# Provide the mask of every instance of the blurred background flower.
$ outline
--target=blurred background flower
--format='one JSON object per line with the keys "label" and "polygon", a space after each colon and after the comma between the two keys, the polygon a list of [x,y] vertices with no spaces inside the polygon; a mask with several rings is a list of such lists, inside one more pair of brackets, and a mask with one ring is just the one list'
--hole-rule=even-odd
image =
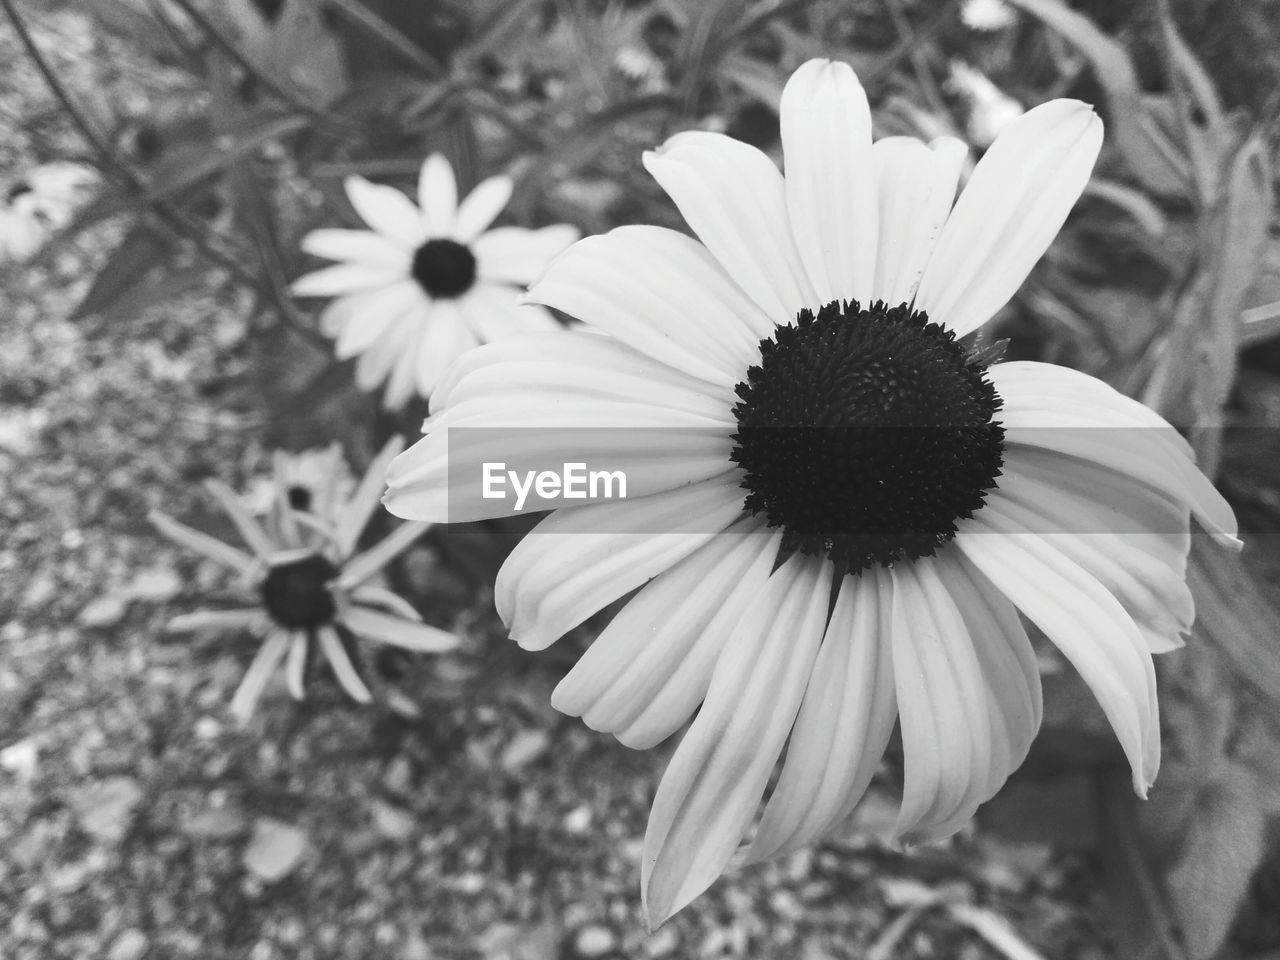
{"label": "blurred background flower", "polygon": [[[273,674],[283,663],[286,686],[293,699],[303,700],[311,665],[322,655],[339,684],[354,701],[368,704],[372,699],[356,640],[393,645],[419,653],[439,653],[457,646],[456,636],[425,623],[410,603],[378,582],[384,567],[419,538],[428,525],[408,522],[362,553],[355,546],[378,503],[385,467],[404,445],[397,437],[384,446],[352,497],[340,500],[334,493],[343,474],[336,462],[309,487],[295,482],[298,459],[278,456],[273,503],[266,524],[262,524],[234,492],[217,480],[205,485],[233,523],[250,553],[192,528],[154,510],[150,521],[165,537],[228,568],[257,593],[258,603],[248,607],[200,610],[173,618],[166,627],[171,634],[244,631],[263,641],[231,700],[230,710],[242,724],[247,723]],[[323,456],[335,461],[339,450],[331,447]]]}

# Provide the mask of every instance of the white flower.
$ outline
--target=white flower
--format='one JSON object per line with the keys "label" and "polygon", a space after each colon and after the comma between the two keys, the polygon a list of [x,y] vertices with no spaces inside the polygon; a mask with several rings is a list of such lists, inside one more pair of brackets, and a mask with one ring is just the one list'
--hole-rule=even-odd
{"label": "white flower", "polygon": [[52,235],[67,226],[78,207],[98,181],[98,174],[90,167],[68,162],[54,162],[33,167],[16,183],[9,188],[7,199],[0,207],[0,263],[7,261],[24,262],[36,255]]}
{"label": "white flower", "polygon": [[356,666],[354,637],[432,654],[456,647],[455,635],[423,623],[411,604],[375,581],[385,565],[414,543],[430,525],[416,522],[402,524],[381,542],[358,554],[355,545],[377,505],[386,467],[404,446],[397,436],[385,446],[349,499],[336,494],[342,471],[335,470],[330,479],[319,479],[303,504],[282,460],[277,458],[275,502],[264,526],[227,485],[212,480],[206,484],[251,550],[250,554],[153,510],[151,523],[168,538],[231,569],[258,593],[258,603],[248,608],[199,611],[175,617],[168,625],[169,632],[248,631],[264,640],[232,699],[231,710],[241,723],[247,723],[272,674],[283,662],[287,687],[294,698],[304,698],[306,674],[319,648],[343,689],[357,702],[368,703],[373,697]]}
{"label": "white flower", "polygon": [[466,349],[516,333],[559,329],[553,317],[544,308],[518,304],[515,291],[537,278],[549,261],[578,237],[577,228],[562,224],[531,230],[510,226],[487,229],[509,201],[513,184],[508,176],[495,176],[480,183],[459,205],[452,168],[444,157],[436,153],[426,159],[420,175],[417,205],[394,188],[353,176],[345,181],[347,197],[371,230],[319,229],[304,237],[301,248],[311,254],[342,262],[298,278],[290,289],[298,296],[337,297],[320,315],[320,331],[336,340],[335,355],[343,360],[359,356],[355,374],[358,387],[370,392],[386,381],[385,407],[397,410],[416,393],[429,398],[443,370]]}
{"label": "white flower", "polygon": [[[953,206],[966,148],[957,139],[872,141],[867,99],[849,66],[813,60],[787,82],[780,109],[786,179],[760,150],[718,134],[683,132],[643,159],[702,242],[660,227],[625,227],[579,242],[558,258],[528,297],[579,318],[596,331],[526,337],[480,348],[459,361],[440,383],[426,436],[391,465],[386,505],[411,519],[466,520],[512,511],[511,500],[486,499],[448,459],[451,427],[504,427],[509,447],[542,435],[546,461],[583,460],[625,471],[630,499],[556,509],[513,551],[496,580],[496,606],[520,645],[540,650],[608,604],[640,588],[555,690],[553,705],[637,749],[659,743],[694,717],[657,790],[644,845],[641,889],[650,921],[660,922],[696,897],[734,860],[786,745],[777,783],[737,861],[750,863],[793,850],[845,824],[877,767],[897,721],[906,763],[897,834],[916,843],[955,832],[1023,760],[1041,719],[1041,681],[1019,610],[1054,642],[1090,685],[1115,730],[1141,794],[1156,776],[1160,747],[1152,654],[1178,645],[1194,616],[1184,577],[1191,513],[1222,542],[1236,544],[1233,512],[1191,460],[1189,445],[1156,414],[1089,375],[1045,363],[986,363],[959,344],[1007,303],[1054,237],[1088,180],[1102,140],[1102,124],[1085,103],[1058,99],[1027,112],[985,154]],[[626,445],[610,424],[665,429],[666,447]]]}

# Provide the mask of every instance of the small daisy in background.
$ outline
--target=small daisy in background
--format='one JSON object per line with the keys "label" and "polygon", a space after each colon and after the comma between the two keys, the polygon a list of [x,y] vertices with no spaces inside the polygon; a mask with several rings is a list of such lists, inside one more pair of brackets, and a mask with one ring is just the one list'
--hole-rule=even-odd
{"label": "small daisy in background", "polygon": [[68,225],[79,207],[85,203],[99,182],[99,176],[92,167],[70,162],[53,162],[33,167],[20,179],[10,185],[0,206],[0,264],[7,262],[23,263],[33,258],[55,233]]}
{"label": "small daisy in background", "polygon": [[[316,475],[314,486],[293,482],[301,458],[277,454],[273,501],[264,523],[257,518],[244,501],[222,482],[210,479],[206,486],[235,526],[250,552],[202,533],[156,510],[149,516],[153,525],[169,539],[230,569],[258,594],[256,604],[238,609],[203,610],[177,616],[167,626],[169,633],[249,632],[263,641],[231,701],[231,711],[243,725],[249,720],[273,673],[283,664],[287,688],[294,699],[303,699],[310,666],[320,652],[347,695],[364,704],[374,698],[362,676],[356,639],[386,644],[421,653],[440,653],[456,647],[455,635],[424,623],[410,603],[378,582],[382,568],[416,541],[429,525],[415,522],[403,523],[382,541],[357,554],[355,545],[378,504],[387,465],[404,447],[398,436],[383,447],[350,497],[341,495],[342,470]],[[335,445],[318,456],[341,461],[341,452]]]}
{"label": "small daisy in background", "polygon": [[580,236],[575,226],[560,224],[532,230],[511,226],[488,229],[510,200],[514,181],[503,174],[483,181],[459,204],[453,168],[441,154],[428,156],[420,173],[417,204],[396,189],[352,175],[344,184],[351,203],[370,230],[318,229],[303,237],[302,250],[339,263],[296,279],[291,290],[297,296],[336,297],[320,314],[320,331],[336,340],[335,353],[340,360],[358,357],[355,374],[359,388],[371,392],[385,382],[384,406],[395,411],[416,394],[429,398],[445,368],[466,349],[516,333],[560,329],[553,316],[544,307],[518,304],[517,292],[539,277],[549,262]]}
{"label": "small daisy in background", "polygon": [[963,0],[960,9],[960,17],[965,26],[978,32],[993,32],[1007,29],[1017,23],[1017,11],[1003,0]]}
{"label": "small daisy in background", "polygon": [[[496,607],[519,645],[539,651],[604,607],[636,591],[553,693],[553,706],[636,748],[652,747],[693,721],[673,754],[654,799],[642,855],[642,898],[650,925],[662,922],[707,889],[728,866],[784,855],[847,825],[898,725],[904,750],[904,786],[895,833],[908,843],[942,839],[958,831],[1023,761],[1042,720],[1041,680],[1021,614],[1059,648],[1095,694],[1131,765],[1134,790],[1144,795],[1160,765],[1160,728],[1152,654],[1179,647],[1195,616],[1185,578],[1192,516],[1223,545],[1239,547],[1232,509],[1194,464],[1189,444],[1157,414],[1090,375],[1044,362],[998,362],[964,344],[1010,300],[1054,238],[1089,180],[1102,142],[1102,123],[1087,104],[1063,98],[1012,119],[956,196],[968,149],[957,139],[872,138],[868,99],[848,65],[815,59],[801,66],[787,83],[779,110],[786,176],[757,148],[713,132],[681,132],[643,160],[699,239],[655,226],[628,226],[577,243],[554,262],[527,297],[584,321],[587,331],[524,337],[478,348],[459,361],[438,386],[425,436],[391,465],[386,505],[398,517],[455,522],[511,514],[513,500],[488,498],[449,444],[450,428],[504,428],[513,452],[532,436],[546,465],[574,458],[626,474],[629,498],[554,509],[511,553],[495,583]],[[649,444],[625,444],[620,426],[645,427]],[[485,459],[501,457],[491,430]]]}

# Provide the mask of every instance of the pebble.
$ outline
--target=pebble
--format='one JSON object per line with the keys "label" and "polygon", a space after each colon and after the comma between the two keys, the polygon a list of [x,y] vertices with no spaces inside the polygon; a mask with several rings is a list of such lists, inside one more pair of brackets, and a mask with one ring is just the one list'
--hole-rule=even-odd
{"label": "pebble", "polygon": [[615,950],[617,940],[615,935],[609,928],[596,924],[582,927],[577,933],[574,942],[575,950],[580,957],[587,958],[594,958],[603,956]]}
{"label": "pebble", "polygon": [[107,960],[141,960],[148,950],[150,945],[147,937],[139,930],[135,928],[129,928],[124,931],[113,941],[107,956]]}
{"label": "pebble", "polygon": [[78,624],[83,628],[92,629],[102,629],[117,625],[123,619],[127,605],[120,597],[109,595],[93,600],[82,609],[77,619]]}

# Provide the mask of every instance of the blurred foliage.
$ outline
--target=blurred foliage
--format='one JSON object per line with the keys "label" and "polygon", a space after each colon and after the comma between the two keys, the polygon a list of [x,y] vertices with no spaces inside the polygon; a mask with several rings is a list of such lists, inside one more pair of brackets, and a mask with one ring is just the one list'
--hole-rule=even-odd
{"label": "blurred foliage", "polygon": [[[51,69],[47,76],[108,183],[62,232],[63,240],[111,221],[119,239],[78,310],[108,319],[155,307],[194,287],[232,283],[255,299],[258,382],[276,414],[264,440],[298,448],[339,436],[353,449],[371,451],[379,433],[416,428],[422,409],[387,423],[352,391],[348,374],[286,291],[304,267],[296,239],[310,227],[352,220],[340,180],[353,171],[408,188],[428,150],[444,151],[465,188],[501,169],[518,181],[508,216],[523,226],[569,220],[590,233],[633,222],[682,224],[640,165],[640,153],[683,127],[721,129],[779,156],[776,104],[788,73],[815,54],[847,60],[860,72],[873,104],[877,134],[957,135],[981,142],[984,100],[956,83],[955,61],[977,70],[1013,109],[1065,94],[1098,104],[1108,137],[1095,177],[1067,228],[997,323],[1012,355],[1079,366],[1139,397],[1187,430],[1199,454],[1240,508],[1246,531],[1280,527],[1280,244],[1274,200],[1280,109],[1280,0],[1007,0],[1019,14],[1002,30],[966,28],[954,0],[104,0],[86,6],[108,38],[147,58],[164,83],[137,102],[110,102],[96,89],[71,88]],[[1189,571],[1200,614],[1193,643],[1160,660],[1167,747],[1164,773],[1145,806],[1128,792],[1118,752],[1092,700],[1067,672],[1046,676],[1047,725],[1021,775],[983,814],[994,831],[1095,850],[1107,876],[1103,897],[1122,957],[1229,958],[1280,948],[1276,819],[1280,811],[1280,553],[1260,534],[1240,557],[1195,547]],[[450,563],[489,571],[500,556],[482,537],[452,539]],[[17,26],[57,3],[3,4]]]}

